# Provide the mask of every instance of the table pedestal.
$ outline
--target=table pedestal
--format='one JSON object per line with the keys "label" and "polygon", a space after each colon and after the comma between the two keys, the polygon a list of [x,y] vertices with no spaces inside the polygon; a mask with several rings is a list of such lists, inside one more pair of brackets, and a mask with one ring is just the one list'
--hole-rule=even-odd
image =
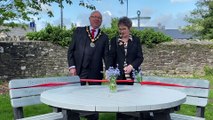
{"label": "table pedestal", "polygon": [[170,114],[171,112],[171,110],[162,110],[164,111],[159,111],[152,113],[154,114],[153,118],[155,119],[153,120],[171,120]]}
{"label": "table pedestal", "polygon": [[62,109],[63,116],[63,120],[80,120],[80,117],[84,117],[88,120],[98,120],[99,116],[100,115],[96,112],[87,112],[79,111],[75,111],[64,109]]}

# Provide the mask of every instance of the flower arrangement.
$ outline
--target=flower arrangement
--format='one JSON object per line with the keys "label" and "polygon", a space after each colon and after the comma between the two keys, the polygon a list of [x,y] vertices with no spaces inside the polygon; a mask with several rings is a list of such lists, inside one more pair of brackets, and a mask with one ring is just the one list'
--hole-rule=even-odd
{"label": "flower arrangement", "polygon": [[116,80],[117,78],[120,74],[120,72],[118,68],[109,67],[108,71],[107,69],[106,72],[106,77],[109,81],[109,88],[111,92],[116,92],[117,91],[117,87]]}
{"label": "flower arrangement", "polygon": [[139,83],[143,81],[142,75],[142,71],[140,70],[141,71],[134,70],[133,73],[133,77],[135,81],[139,82]]}

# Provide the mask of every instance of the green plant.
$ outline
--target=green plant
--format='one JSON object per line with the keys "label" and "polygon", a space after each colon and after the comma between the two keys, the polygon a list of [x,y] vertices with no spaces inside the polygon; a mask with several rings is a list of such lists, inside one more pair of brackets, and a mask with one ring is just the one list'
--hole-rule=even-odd
{"label": "green plant", "polygon": [[117,36],[119,35],[117,34],[119,34],[117,29],[115,29],[103,28],[103,32],[107,34],[110,40],[114,37]]}
{"label": "green plant", "polygon": [[59,26],[52,26],[49,24],[45,27],[46,28],[38,32],[31,32],[26,35],[29,40],[34,40],[45,41],[49,41],[53,43],[58,44],[62,46],[67,46],[69,45],[71,41],[71,37],[75,28],[76,27],[74,27],[70,29],[66,30],[66,28],[62,28]]}
{"label": "green plant", "polygon": [[209,67],[210,66],[205,66],[204,69],[205,75],[208,76],[213,76],[213,68]]}
{"label": "green plant", "polygon": [[172,41],[172,38],[163,34],[162,32],[157,32],[153,30],[155,29],[145,29],[141,31],[134,29],[131,30],[132,34],[140,38],[141,41],[139,41],[143,44],[147,45],[149,47],[153,47],[154,45],[155,44],[159,44],[157,43]]}
{"label": "green plant", "polygon": [[0,79],[0,85],[4,84],[3,83],[2,79],[1,81]]}
{"label": "green plant", "polygon": [[[67,46],[70,44],[74,30],[77,29],[75,28],[77,27],[72,25],[71,29],[62,28],[59,26],[51,26],[50,24],[46,24],[48,25],[42,30],[37,32],[31,32],[26,35],[29,40],[48,41],[53,43],[58,44],[62,46]],[[155,43],[156,44],[163,42],[172,41],[172,38],[163,34],[164,33],[154,31],[153,29],[147,29],[140,31],[142,30],[131,29],[131,33],[136,36],[140,38],[141,45],[142,44],[146,45],[149,47],[153,47]],[[119,35],[117,25],[116,27],[117,22],[116,19],[113,19],[111,28],[103,28],[102,31],[108,35],[109,39],[111,39],[114,37]]]}
{"label": "green plant", "polygon": [[[146,45],[148,47],[152,47],[156,44],[158,44],[164,42],[172,41],[172,38],[163,34],[164,33],[154,31],[153,29],[147,29],[140,31],[142,30],[132,29],[131,28],[131,33],[136,36],[140,38],[141,42],[140,40],[140,43]],[[118,29],[116,28],[103,28],[103,30],[109,37],[109,39],[111,39],[116,36],[118,36],[119,32],[118,34]]]}

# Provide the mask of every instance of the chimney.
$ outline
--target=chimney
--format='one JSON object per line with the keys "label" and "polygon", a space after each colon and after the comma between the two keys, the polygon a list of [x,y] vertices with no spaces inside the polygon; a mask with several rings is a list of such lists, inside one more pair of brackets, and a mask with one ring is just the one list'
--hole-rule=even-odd
{"label": "chimney", "polygon": [[163,27],[161,23],[158,23],[158,29],[161,30],[165,30],[165,26],[163,24]]}

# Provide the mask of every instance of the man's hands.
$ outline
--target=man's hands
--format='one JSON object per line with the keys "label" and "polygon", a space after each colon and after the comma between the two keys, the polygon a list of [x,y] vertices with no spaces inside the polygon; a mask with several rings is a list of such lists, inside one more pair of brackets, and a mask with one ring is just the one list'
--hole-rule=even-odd
{"label": "man's hands", "polygon": [[74,68],[70,68],[69,71],[71,76],[75,76],[76,74],[76,69]]}

